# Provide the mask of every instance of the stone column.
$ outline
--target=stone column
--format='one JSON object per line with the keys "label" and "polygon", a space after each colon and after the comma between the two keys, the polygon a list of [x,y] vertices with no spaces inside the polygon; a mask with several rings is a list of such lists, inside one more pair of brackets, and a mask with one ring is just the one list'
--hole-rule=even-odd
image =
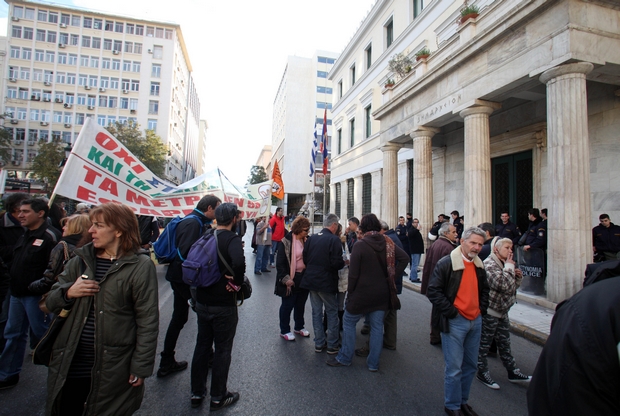
{"label": "stone column", "polygon": [[336,203],[336,184],[332,183],[330,183],[330,208],[328,213],[335,213]]}
{"label": "stone column", "polygon": [[383,220],[387,222],[390,228],[394,228],[397,224],[398,212],[398,167],[397,154],[402,146],[389,143],[382,146],[380,149],[383,153],[383,182],[382,186],[383,190],[382,211]]}
{"label": "stone column", "polygon": [[492,193],[490,147],[489,117],[492,112],[500,108],[500,104],[477,100],[481,104],[461,111],[460,116],[464,118],[464,222],[469,225],[477,225],[483,222],[489,222],[494,223],[492,216]]}
{"label": "stone column", "polygon": [[559,302],[573,295],[581,288],[584,270],[592,258],[590,168],[586,76],[594,68],[591,63],[583,62],[564,65],[545,71],[540,77],[540,81],[547,85],[547,151],[549,191],[548,249],[547,298],[554,302]]}
{"label": "stone column", "polygon": [[354,215],[360,220],[362,216],[363,184],[363,180],[362,175],[355,175],[354,178]]}
{"label": "stone column", "polygon": [[411,132],[410,136],[413,140],[413,151],[414,155],[413,166],[413,205],[412,216],[419,219],[421,227],[420,231],[424,239],[426,248],[430,243],[427,236],[434,222],[433,205],[433,182],[432,159],[432,138],[440,129],[421,127],[416,130]]}
{"label": "stone column", "polygon": [[341,222],[346,229],[348,215],[347,217],[348,207],[348,180],[344,179],[341,183]]}
{"label": "stone column", "polygon": [[381,203],[383,199],[382,186],[382,170],[381,169],[371,172],[372,188],[372,200],[371,204],[372,208],[372,212],[376,214],[378,218],[382,219]]}

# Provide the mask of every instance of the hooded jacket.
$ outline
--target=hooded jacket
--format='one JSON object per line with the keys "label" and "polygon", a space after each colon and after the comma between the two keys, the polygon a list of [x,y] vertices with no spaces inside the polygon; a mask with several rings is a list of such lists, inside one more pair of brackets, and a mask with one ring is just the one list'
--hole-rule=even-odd
{"label": "hooded jacket", "polygon": [[45,302],[49,310],[57,314],[61,309],[70,307],[71,311],[55,342],[48,373],[46,415],[58,415],[57,402],[74,356],[85,321],[92,306],[95,310],[95,363],[92,371],[91,388],[86,404],[85,414],[102,416],[107,415],[131,415],[140,407],[144,391],[144,385],[135,388],[128,383],[130,374],[144,379],[153,373],[159,326],[158,299],[158,285],[154,264],[147,255],[127,254],[114,263],[99,283],[100,291],[93,297],[81,297],[72,302],[65,301],[65,293],[82,274],[95,277],[95,249],[91,242],[74,251],[76,256],[68,262]]}
{"label": "hooded jacket", "polygon": [[304,247],[303,258],[306,269],[301,285],[302,288],[312,291],[331,293],[338,293],[338,270],[344,268],[343,251],[340,239],[327,228],[323,228],[320,232],[309,237],[308,238]]}
{"label": "hooded jacket", "polygon": [[516,276],[514,264],[506,263],[503,262],[493,253],[485,259],[483,263],[487,273],[487,278],[490,290],[489,295],[489,313],[499,318],[506,314],[516,301],[516,292],[521,284],[522,278]]}
{"label": "hooded jacket", "polygon": [[421,294],[426,294],[430,279],[433,273],[434,268],[439,260],[450,253],[457,245],[444,236],[440,236],[431,246],[427,251],[422,276]]}

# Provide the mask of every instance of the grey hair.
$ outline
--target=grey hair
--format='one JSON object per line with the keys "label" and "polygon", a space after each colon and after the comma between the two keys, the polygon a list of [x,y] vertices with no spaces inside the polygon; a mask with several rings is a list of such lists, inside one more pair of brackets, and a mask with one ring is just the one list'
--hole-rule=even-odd
{"label": "grey hair", "polygon": [[338,223],[339,221],[339,217],[336,215],[332,213],[330,213],[324,218],[323,225],[326,229],[327,228],[331,227],[334,223]]}
{"label": "grey hair", "polygon": [[389,226],[386,221],[380,220],[381,228],[383,230],[387,231],[389,230]]}
{"label": "grey hair", "polygon": [[454,226],[448,222],[445,222],[441,224],[441,225],[438,232],[440,236],[441,235],[446,236],[449,232],[451,226]]}
{"label": "grey hair", "polygon": [[500,249],[503,245],[508,244],[510,244],[512,246],[514,244],[512,240],[509,238],[502,238],[496,237],[495,237],[493,242],[492,240],[492,245],[494,249]]}
{"label": "grey hair", "polygon": [[462,240],[468,240],[473,234],[481,236],[485,241],[487,236],[485,231],[478,227],[471,227],[467,229],[462,233],[461,241]]}

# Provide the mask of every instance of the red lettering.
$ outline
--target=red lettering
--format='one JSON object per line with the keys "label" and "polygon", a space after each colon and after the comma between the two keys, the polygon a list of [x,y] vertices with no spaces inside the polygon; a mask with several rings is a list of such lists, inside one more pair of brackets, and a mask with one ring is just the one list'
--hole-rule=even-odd
{"label": "red lettering", "polygon": [[188,196],[184,197],[185,201],[185,205],[193,206],[194,205],[201,199],[199,196]]}
{"label": "red lettering", "polygon": [[257,216],[257,212],[249,211],[245,211],[245,218],[256,218]]}
{"label": "red lettering", "polygon": [[182,198],[178,197],[180,198],[168,198],[167,200],[174,206],[178,207],[182,205],[181,202]]}
{"label": "red lettering", "polygon": [[87,183],[92,184],[94,184],[96,178],[102,176],[101,174],[91,169],[86,165],[84,165],[84,170],[85,168],[87,172],[86,175],[84,179]]}
{"label": "red lettering", "polygon": [[104,191],[112,194],[117,197],[118,197],[118,191],[116,182],[115,182],[108,178],[104,178],[102,182],[99,187],[100,189]]}
{"label": "red lettering", "polygon": [[173,217],[182,213],[180,210],[162,210],[162,215],[165,217]]}
{"label": "red lettering", "polygon": [[233,202],[239,207],[243,207],[244,205],[244,199],[242,198],[237,198],[235,197]]}
{"label": "red lettering", "polygon": [[126,198],[129,204],[130,203],[134,203],[145,206],[150,206],[148,199],[143,196],[140,196],[128,189],[126,194]]}
{"label": "red lettering", "polygon": [[97,201],[95,198],[96,194],[95,192],[81,186],[78,186],[76,196],[78,200],[88,201],[90,203],[97,203]]}
{"label": "red lettering", "polygon": [[105,149],[111,151],[117,148],[118,144],[109,136],[104,133],[98,133],[96,137],[96,142]]}
{"label": "red lettering", "polygon": [[126,164],[130,166],[136,173],[141,173],[145,171],[145,170],[142,166],[138,165],[134,166],[131,166],[131,164],[137,162],[132,155],[129,154],[126,150],[121,148],[116,152],[113,154],[123,160]]}
{"label": "red lettering", "polygon": [[160,216],[161,214],[160,212],[155,210],[144,208],[140,208],[139,212],[140,212],[141,215],[149,215]]}
{"label": "red lettering", "polygon": [[157,207],[166,207],[167,205],[165,202],[157,199],[152,199],[151,202],[152,206]]}

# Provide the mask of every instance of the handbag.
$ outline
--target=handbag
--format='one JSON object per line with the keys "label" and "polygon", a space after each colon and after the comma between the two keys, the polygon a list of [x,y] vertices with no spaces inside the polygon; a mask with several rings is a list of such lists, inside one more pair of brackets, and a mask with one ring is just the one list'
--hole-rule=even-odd
{"label": "handbag", "polygon": [[[244,273],[244,280],[238,291],[234,293],[235,298],[235,302],[237,306],[241,306],[245,299],[250,299],[252,292],[252,286],[250,281],[248,277]],[[217,251],[220,259],[228,270],[231,275],[234,276],[234,273],[231,267],[222,255],[219,249],[219,244],[217,244],[217,233],[215,233]],[[240,303],[238,296],[240,293]]]}
{"label": "handbag", "polygon": [[[38,303],[39,309],[43,312],[47,314],[51,313],[48,309],[45,302],[49,294],[49,290],[45,293],[44,293]],[[64,266],[67,261],[70,257],[70,252],[69,254],[68,246],[66,242],[61,240],[60,242],[63,246],[64,252],[64,260],[62,264],[64,270]],[[57,282],[58,278],[58,274],[63,271],[61,270],[56,274],[55,279]]]}
{"label": "handbag", "polygon": [[[70,312],[70,308],[66,309],[62,309],[60,313],[54,318],[45,334],[43,336],[35,348],[32,360],[34,365],[40,365],[49,366],[52,357],[53,347],[56,340],[62,328],[63,327]],[[81,275],[85,273],[86,265],[82,259]]]}

